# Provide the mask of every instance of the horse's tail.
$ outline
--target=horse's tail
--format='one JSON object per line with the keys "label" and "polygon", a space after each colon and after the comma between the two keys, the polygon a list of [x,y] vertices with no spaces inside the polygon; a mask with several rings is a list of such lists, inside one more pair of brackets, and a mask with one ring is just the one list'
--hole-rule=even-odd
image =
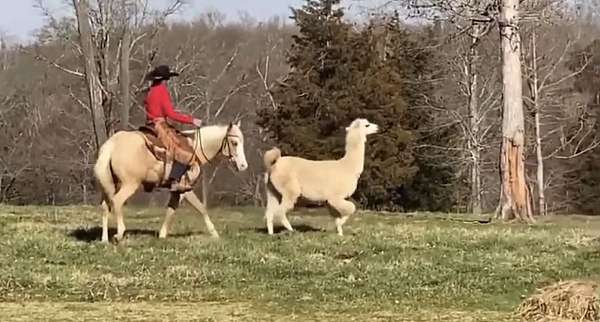
{"label": "horse's tail", "polygon": [[103,192],[106,197],[110,200],[115,196],[116,188],[111,167],[111,158],[114,147],[114,141],[110,139],[100,146],[98,157],[94,167],[94,173],[97,180],[100,185]]}
{"label": "horse's tail", "polygon": [[272,167],[277,161],[281,156],[281,150],[275,147],[271,149],[267,151],[266,151],[263,157],[264,164],[267,172],[271,172],[270,171]]}

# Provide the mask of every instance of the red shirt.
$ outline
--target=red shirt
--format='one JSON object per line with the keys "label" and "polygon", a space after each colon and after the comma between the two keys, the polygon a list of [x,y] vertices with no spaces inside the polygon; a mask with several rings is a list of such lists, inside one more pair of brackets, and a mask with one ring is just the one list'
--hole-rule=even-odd
{"label": "red shirt", "polygon": [[171,97],[165,84],[162,83],[155,86],[152,86],[149,91],[144,102],[145,106],[147,119],[153,121],[157,118],[167,118],[186,124],[192,124],[193,120],[193,116],[176,112],[171,101]]}

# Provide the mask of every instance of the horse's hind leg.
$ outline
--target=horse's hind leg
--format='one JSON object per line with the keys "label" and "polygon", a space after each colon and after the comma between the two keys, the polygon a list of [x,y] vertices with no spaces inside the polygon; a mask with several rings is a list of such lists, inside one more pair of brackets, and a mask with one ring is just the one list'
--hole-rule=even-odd
{"label": "horse's hind leg", "polygon": [[101,206],[103,210],[102,221],[102,233],[101,242],[106,243],[108,243],[108,221],[110,214],[111,209],[110,209],[108,197],[104,196],[102,201]]}
{"label": "horse's hind leg", "polygon": [[165,218],[164,222],[162,226],[159,234],[159,238],[166,238],[169,231],[171,227],[175,212],[179,206],[181,201],[183,197],[181,193],[172,192],[170,196],[170,200],[169,200]]}
{"label": "horse's hind leg", "polygon": [[184,197],[190,205],[202,214],[207,229],[212,237],[216,238],[220,237],[216,230],[212,222],[204,205],[199,199],[193,191],[189,191],[183,194]]}
{"label": "horse's hind leg", "polygon": [[126,229],[123,218],[123,213],[122,209],[125,202],[134,194],[137,189],[138,185],[136,184],[123,184],[119,190],[115,195],[113,199],[113,211],[116,216],[117,220],[117,233],[114,237],[118,240],[121,240],[123,237]]}
{"label": "horse's hind leg", "polygon": [[342,225],[346,222],[350,215],[354,213],[357,207],[351,202],[344,199],[332,199],[327,201],[330,206],[340,215],[335,218],[337,233],[339,236],[343,236],[343,232]]}

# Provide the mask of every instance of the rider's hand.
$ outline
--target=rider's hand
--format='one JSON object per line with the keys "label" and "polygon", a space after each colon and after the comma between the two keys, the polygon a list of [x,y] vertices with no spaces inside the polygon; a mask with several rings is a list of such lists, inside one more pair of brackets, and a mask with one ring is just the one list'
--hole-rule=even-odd
{"label": "rider's hand", "polygon": [[193,125],[197,127],[201,127],[202,123],[203,122],[199,119],[195,119],[197,118],[193,119]]}

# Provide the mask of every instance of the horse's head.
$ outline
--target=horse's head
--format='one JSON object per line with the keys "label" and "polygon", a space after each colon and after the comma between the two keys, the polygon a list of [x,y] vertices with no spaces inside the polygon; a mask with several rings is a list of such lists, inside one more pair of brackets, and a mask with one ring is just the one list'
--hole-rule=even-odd
{"label": "horse's head", "polygon": [[248,164],[246,160],[245,152],[244,147],[244,138],[243,134],[241,130],[241,120],[236,123],[230,123],[227,129],[226,134],[223,140],[223,145],[221,149],[221,153],[233,163],[234,163],[238,171],[243,171],[248,168]]}

